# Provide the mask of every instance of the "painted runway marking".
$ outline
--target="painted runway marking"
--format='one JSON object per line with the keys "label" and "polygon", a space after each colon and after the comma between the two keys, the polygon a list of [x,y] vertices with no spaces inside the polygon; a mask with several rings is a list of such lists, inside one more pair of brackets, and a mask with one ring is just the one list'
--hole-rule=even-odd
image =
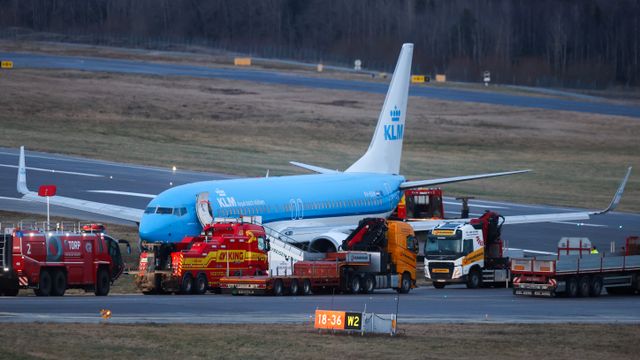
{"label": "painted runway marking", "polygon": [[122,191],[106,190],[87,190],[87,192],[108,194],[119,195],[131,196],[147,198],[154,198],[158,195],[141,193],[131,192]]}
{"label": "painted runway marking", "polygon": [[27,201],[20,198],[16,198],[0,196],[0,199],[5,200],[23,201]]}
{"label": "painted runway marking", "polygon": [[[41,171],[44,172],[56,173],[74,175],[92,177],[104,177],[104,175],[77,172],[65,171],[58,170],[52,169],[48,169],[32,167],[26,167],[27,170]],[[17,170],[18,166],[16,165],[0,164],[0,167],[16,168]]]}

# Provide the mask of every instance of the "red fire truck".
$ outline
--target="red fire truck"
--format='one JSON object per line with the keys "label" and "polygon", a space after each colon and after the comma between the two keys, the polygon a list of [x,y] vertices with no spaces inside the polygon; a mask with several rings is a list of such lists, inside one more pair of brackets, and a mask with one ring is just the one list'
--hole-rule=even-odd
{"label": "red fire truck", "polygon": [[31,229],[17,228],[0,236],[0,293],[9,296],[16,296],[20,288],[32,288],[37,296],[62,296],[68,288],[79,288],[88,291],[94,291],[96,295],[104,296],[109,293],[111,284],[121,275],[124,269],[124,264],[118,243],[124,243],[130,249],[128,241],[114,239],[104,233],[104,226],[96,224],[84,226],[81,231],[76,227],[69,231],[58,229],[51,231],[44,231],[35,227]]}
{"label": "red fire truck", "polygon": [[172,244],[146,244],[147,250],[140,254],[139,272],[136,278],[136,285],[144,294],[161,293],[204,294],[209,289],[219,293],[219,279],[224,276],[235,275],[259,275],[268,272],[268,265],[265,241],[265,232],[262,226],[251,223],[246,223],[241,220],[230,220],[211,224],[205,226],[201,235],[193,237],[185,237],[180,243]]}

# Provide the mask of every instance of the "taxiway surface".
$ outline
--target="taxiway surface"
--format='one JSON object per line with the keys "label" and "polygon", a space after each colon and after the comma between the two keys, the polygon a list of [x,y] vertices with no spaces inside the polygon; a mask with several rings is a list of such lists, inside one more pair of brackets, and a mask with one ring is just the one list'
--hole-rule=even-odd
{"label": "taxiway surface", "polygon": [[[0,58],[13,61],[15,69],[26,68],[63,69],[102,72],[166,76],[183,76],[203,78],[217,78],[258,82],[282,85],[309,87],[336,90],[356,91],[385,94],[389,85],[381,82],[371,82],[314,77],[277,71],[229,68],[164,63],[75,56],[62,56],[41,54],[0,52]],[[453,101],[463,101],[508,106],[570,111],[640,118],[640,107],[604,102],[564,99],[560,98],[516,95],[490,91],[473,91],[444,87],[422,86],[411,86],[410,95],[435,99]]]}
{"label": "taxiway surface", "polygon": [[411,293],[399,296],[391,290],[382,291],[369,295],[324,295],[275,297],[269,296],[195,295],[113,295],[105,297],[85,296],[0,298],[0,322],[79,322],[94,323],[103,322],[99,314],[101,309],[110,309],[113,315],[109,322],[126,323],[292,323],[312,322],[315,309],[327,309],[384,313],[398,313],[400,323],[460,322],[493,323],[640,323],[639,296],[602,296],[598,298],[534,298],[514,296],[511,290],[502,288],[470,290],[459,286],[438,290],[428,287],[413,289]]}

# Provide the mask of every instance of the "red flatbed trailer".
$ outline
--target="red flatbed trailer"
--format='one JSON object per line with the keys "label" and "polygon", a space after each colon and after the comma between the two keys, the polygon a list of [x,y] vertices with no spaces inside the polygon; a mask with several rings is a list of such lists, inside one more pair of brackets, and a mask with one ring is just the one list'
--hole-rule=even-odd
{"label": "red flatbed trailer", "polygon": [[293,265],[293,274],[287,275],[272,274],[268,276],[240,276],[224,277],[219,280],[222,291],[237,294],[309,295],[313,292],[332,290],[348,293],[371,293],[376,289],[386,289],[391,288],[401,293],[407,293],[415,286],[416,276],[416,258],[418,250],[414,232],[410,225],[405,222],[371,218],[362,220],[357,228],[343,243],[343,248],[349,250],[330,253],[326,253],[324,258],[319,260],[299,261]]}
{"label": "red flatbed trailer", "polygon": [[[272,294],[277,296],[286,294],[297,295],[309,295],[315,291],[336,289],[356,293],[363,291],[358,280],[358,285],[349,284],[349,274],[355,274],[354,268],[365,268],[371,264],[370,253],[351,251],[345,252],[328,253],[326,258],[322,260],[304,261],[299,261],[294,264],[294,273],[290,275],[224,277],[220,279],[220,285],[223,292],[231,292],[235,294]],[[395,274],[392,278],[383,281],[384,275],[377,280],[378,288],[387,288],[392,281],[396,288],[400,278]]]}

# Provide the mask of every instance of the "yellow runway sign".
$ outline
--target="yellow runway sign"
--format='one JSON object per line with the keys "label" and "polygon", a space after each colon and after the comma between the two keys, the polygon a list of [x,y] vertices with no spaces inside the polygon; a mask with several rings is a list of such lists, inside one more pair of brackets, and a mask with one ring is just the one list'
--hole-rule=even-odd
{"label": "yellow runway sign", "polygon": [[414,83],[424,83],[425,81],[425,76],[423,75],[412,75],[411,78],[411,82]]}
{"label": "yellow runway sign", "polygon": [[12,69],[13,67],[13,62],[11,61],[1,61],[0,66],[3,69]]}

